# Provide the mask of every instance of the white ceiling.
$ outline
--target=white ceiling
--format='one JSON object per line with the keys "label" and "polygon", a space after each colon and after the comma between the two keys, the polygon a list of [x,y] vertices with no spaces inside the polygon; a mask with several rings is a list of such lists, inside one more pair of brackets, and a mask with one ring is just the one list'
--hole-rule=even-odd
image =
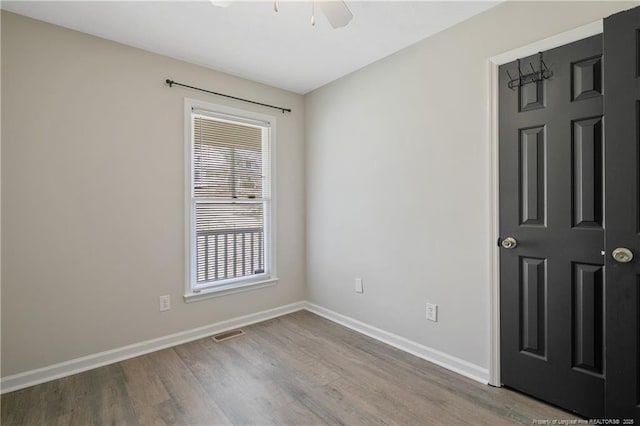
{"label": "white ceiling", "polygon": [[207,1],[2,1],[2,9],[59,25],[245,78],[302,94],[306,93],[496,5],[498,1],[412,1],[346,1],[355,18],[345,28],[333,29],[320,10],[316,7],[316,27],[310,26],[311,1],[281,1],[279,13],[273,12],[273,1],[231,1],[228,7],[218,7]]}

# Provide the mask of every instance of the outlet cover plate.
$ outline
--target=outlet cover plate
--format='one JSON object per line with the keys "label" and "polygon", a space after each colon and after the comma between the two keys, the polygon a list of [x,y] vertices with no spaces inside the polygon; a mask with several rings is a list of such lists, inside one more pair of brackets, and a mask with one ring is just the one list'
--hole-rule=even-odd
{"label": "outlet cover plate", "polygon": [[430,303],[426,303],[426,319],[432,321],[437,322],[437,305],[435,304]]}
{"label": "outlet cover plate", "polygon": [[166,311],[170,310],[171,306],[170,299],[170,295],[161,295],[159,301],[159,310],[162,311]]}

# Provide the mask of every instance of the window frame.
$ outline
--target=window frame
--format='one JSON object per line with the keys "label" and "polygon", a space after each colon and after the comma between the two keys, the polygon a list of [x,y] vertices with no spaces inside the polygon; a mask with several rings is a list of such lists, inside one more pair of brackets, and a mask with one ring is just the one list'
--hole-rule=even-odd
{"label": "window frame", "polygon": [[[190,302],[208,298],[221,296],[275,285],[278,281],[276,270],[276,202],[276,187],[275,183],[276,175],[276,118],[272,116],[193,99],[185,98],[184,106],[185,138],[185,170],[184,175],[185,183],[185,278],[184,301]],[[264,273],[257,276],[240,277],[228,279],[218,284],[198,284],[197,277],[195,225],[196,227],[195,212],[196,200],[194,196],[193,187],[194,166],[193,157],[194,132],[192,115],[194,111],[209,113],[213,118],[218,117],[222,119],[251,124],[263,123],[269,126],[267,133],[269,148],[269,160],[267,165],[269,176],[267,184],[269,197],[263,200],[264,210]]]}

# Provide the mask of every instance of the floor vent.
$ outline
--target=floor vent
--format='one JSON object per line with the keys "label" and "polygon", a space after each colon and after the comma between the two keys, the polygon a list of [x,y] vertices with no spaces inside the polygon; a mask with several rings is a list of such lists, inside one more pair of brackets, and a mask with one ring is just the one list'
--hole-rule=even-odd
{"label": "floor vent", "polygon": [[232,330],[220,333],[217,334],[212,336],[213,340],[217,342],[221,342],[244,334],[246,333],[242,330],[240,329],[234,329],[236,330]]}

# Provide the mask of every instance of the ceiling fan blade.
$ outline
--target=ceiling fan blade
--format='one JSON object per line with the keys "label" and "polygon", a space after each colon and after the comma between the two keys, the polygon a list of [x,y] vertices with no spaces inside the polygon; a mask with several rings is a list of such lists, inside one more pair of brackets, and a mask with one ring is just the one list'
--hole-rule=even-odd
{"label": "ceiling fan blade", "polygon": [[219,7],[225,8],[229,6],[231,2],[232,1],[226,0],[209,0],[214,6]]}
{"label": "ceiling fan blade", "polygon": [[344,1],[333,1],[318,1],[317,3],[320,7],[333,28],[338,28],[346,26],[352,19],[353,15],[347,6]]}

